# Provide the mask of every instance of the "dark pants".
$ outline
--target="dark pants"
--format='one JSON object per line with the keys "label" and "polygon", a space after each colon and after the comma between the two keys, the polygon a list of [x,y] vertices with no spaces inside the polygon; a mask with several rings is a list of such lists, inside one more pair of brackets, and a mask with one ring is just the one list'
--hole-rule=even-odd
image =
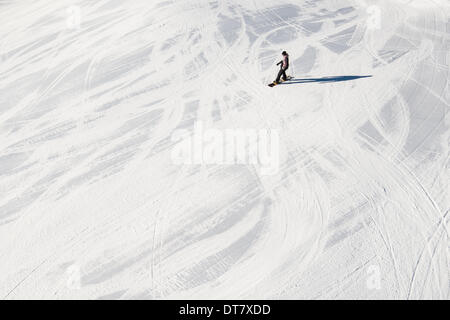
{"label": "dark pants", "polygon": [[288,69],[285,69],[281,68],[279,72],[275,81],[278,82],[280,81],[281,77],[282,77],[285,82],[287,79],[286,70]]}

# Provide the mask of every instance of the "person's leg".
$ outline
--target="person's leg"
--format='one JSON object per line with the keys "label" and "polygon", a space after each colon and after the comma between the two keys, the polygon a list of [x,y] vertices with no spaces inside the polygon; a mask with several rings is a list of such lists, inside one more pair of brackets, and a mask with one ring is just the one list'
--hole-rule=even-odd
{"label": "person's leg", "polygon": [[287,81],[287,77],[286,72],[287,68],[286,70],[282,70],[283,72],[282,77],[283,75],[283,80],[286,81]]}
{"label": "person's leg", "polygon": [[280,80],[284,72],[284,71],[285,70],[281,69],[280,70],[275,81],[276,82],[280,82]]}

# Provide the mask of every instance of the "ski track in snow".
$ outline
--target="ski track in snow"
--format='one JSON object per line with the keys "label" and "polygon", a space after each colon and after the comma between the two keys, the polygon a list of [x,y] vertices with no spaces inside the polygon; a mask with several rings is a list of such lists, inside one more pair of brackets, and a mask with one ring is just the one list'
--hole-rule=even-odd
{"label": "ski track in snow", "polygon": [[[449,298],[449,256],[448,211],[449,121],[450,10],[446,1],[373,1],[327,0],[319,1],[213,0],[55,1],[0,1],[0,261],[0,296],[4,299],[37,298],[141,299],[184,298],[391,299]],[[215,128],[275,128],[280,134],[280,169],[277,175],[263,176],[251,165],[178,166],[171,161],[172,135],[177,128],[192,130],[196,120]],[[282,49],[292,54],[290,73],[301,79],[356,75],[372,77],[340,82],[299,83],[268,88],[266,84],[273,80]],[[68,28],[68,8],[75,5],[81,8],[81,28]],[[380,8],[380,28],[368,27],[368,6]],[[378,274],[380,281],[376,289],[369,282]]]}

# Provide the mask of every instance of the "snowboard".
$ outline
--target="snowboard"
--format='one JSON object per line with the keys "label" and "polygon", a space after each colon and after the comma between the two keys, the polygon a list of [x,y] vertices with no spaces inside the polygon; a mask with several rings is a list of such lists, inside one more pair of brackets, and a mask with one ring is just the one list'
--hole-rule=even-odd
{"label": "snowboard", "polygon": [[[280,83],[278,83],[278,84],[282,83],[286,81],[292,80],[293,78],[292,76],[288,76],[287,79],[287,80],[280,79]],[[269,84],[268,85],[269,87],[273,87],[277,85],[277,84],[275,81]]]}

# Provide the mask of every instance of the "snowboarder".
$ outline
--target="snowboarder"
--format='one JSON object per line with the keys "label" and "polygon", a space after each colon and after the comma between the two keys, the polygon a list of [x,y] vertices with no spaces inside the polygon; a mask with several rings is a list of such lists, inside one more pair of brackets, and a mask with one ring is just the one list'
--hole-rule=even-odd
{"label": "snowboarder", "polygon": [[288,80],[286,73],[286,71],[289,67],[289,56],[287,52],[285,51],[282,52],[283,60],[278,63],[277,64],[277,65],[281,65],[281,67],[276,79],[274,83],[279,84],[280,82],[280,78],[282,77],[284,82]]}

